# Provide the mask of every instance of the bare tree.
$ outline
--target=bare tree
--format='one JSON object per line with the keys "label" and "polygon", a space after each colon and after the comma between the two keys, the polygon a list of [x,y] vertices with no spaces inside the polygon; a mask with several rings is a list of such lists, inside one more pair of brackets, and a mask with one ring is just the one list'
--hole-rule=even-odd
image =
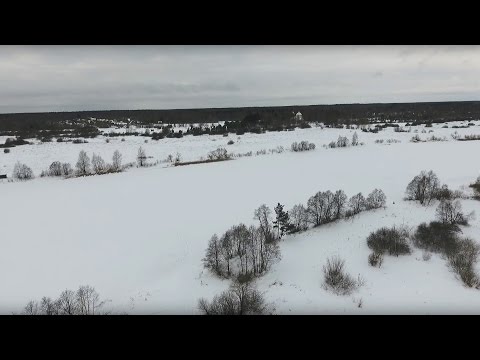
{"label": "bare tree", "polygon": [[59,297],[57,301],[58,305],[59,313],[63,315],[75,315],[77,312],[77,305],[76,301],[75,292],[71,290],[64,290]]}
{"label": "bare tree", "polygon": [[99,295],[93,287],[88,285],[84,286],[80,286],[76,293],[76,298],[77,310],[79,315],[95,315],[95,313],[102,305],[103,307],[104,302],[100,301]]}
{"label": "bare tree", "polygon": [[268,208],[266,204],[262,204],[259,208],[255,210],[254,215],[254,219],[258,220],[260,224],[260,228],[263,233],[266,242],[270,242],[275,240],[272,229],[271,220],[271,216],[272,212],[271,212],[270,208]]}
{"label": "bare tree", "polygon": [[72,174],[73,172],[73,170],[70,164],[68,163],[62,163],[62,169],[63,175],[68,176]]}
{"label": "bare tree", "polygon": [[379,189],[375,189],[367,196],[366,203],[366,209],[370,210],[371,209],[375,209],[383,207],[386,205],[386,197],[383,191]]}
{"label": "bare tree", "polygon": [[52,300],[51,298],[47,297],[43,297],[40,304],[41,313],[45,315],[57,315],[59,314],[58,303]]}
{"label": "bare tree", "polygon": [[26,315],[40,315],[41,312],[39,304],[35,301],[31,301],[29,302],[28,302],[24,309],[23,314]]}
{"label": "bare tree", "polygon": [[408,184],[406,191],[406,200],[415,200],[419,201],[423,205],[429,205],[430,203],[435,197],[440,186],[439,180],[435,173],[431,170],[428,172],[422,171],[419,175],[415,176],[413,180]]}
{"label": "bare tree", "polygon": [[49,170],[49,175],[52,176],[62,176],[63,174],[62,165],[59,161],[55,161],[50,165]]}
{"label": "bare tree", "polygon": [[105,162],[101,157],[101,156],[95,154],[95,152],[92,156],[92,163],[93,169],[96,174],[103,174],[106,170],[106,166]]}
{"label": "bare tree", "polygon": [[366,208],[366,201],[362,193],[358,193],[350,198],[349,203],[349,207],[350,213],[351,215],[355,215],[365,210]]}
{"label": "bare tree", "polygon": [[334,215],[334,219],[337,220],[343,217],[344,216],[347,200],[347,196],[344,192],[343,190],[337,190],[334,195],[333,198]]}
{"label": "bare tree", "polygon": [[121,170],[122,164],[122,157],[121,153],[117,150],[116,150],[113,155],[112,162],[112,167],[113,171],[117,172]]}
{"label": "bare tree", "polygon": [[290,218],[294,226],[297,231],[304,231],[308,229],[308,222],[309,222],[307,209],[301,204],[300,204],[293,206],[289,213],[290,214]]}
{"label": "bare tree", "polygon": [[77,172],[78,176],[83,176],[89,174],[90,172],[90,160],[88,156],[84,150],[80,151],[78,160],[76,164]]}
{"label": "bare tree", "polygon": [[358,137],[357,132],[354,132],[351,143],[352,146],[357,146],[358,144]]}
{"label": "bare tree", "polygon": [[142,167],[146,165],[146,161],[147,157],[145,151],[141,146],[138,150],[137,157],[137,162],[140,167]]}
{"label": "bare tree", "polygon": [[[459,200],[454,201],[450,200],[441,200],[436,210],[436,215],[439,220],[440,221],[445,224],[457,224],[464,225],[468,224],[468,217],[463,214],[461,204]],[[474,214],[472,213],[470,217]]]}
{"label": "bare tree", "polygon": [[215,233],[211,238],[208,245],[206,252],[205,258],[203,260],[204,266],[209,269],[213,271],[218,275],[222,275],[223,271],[222,267],[221,250],[221,244],[218,237]]}
{"label": "bare tree", "polygon": [[13,178],[14,178],[18,180],[29,180],[33,178],[34,177],[32,169],[30,168],[26,165],[19,162],[18,162],[14,165],[13,174]]}

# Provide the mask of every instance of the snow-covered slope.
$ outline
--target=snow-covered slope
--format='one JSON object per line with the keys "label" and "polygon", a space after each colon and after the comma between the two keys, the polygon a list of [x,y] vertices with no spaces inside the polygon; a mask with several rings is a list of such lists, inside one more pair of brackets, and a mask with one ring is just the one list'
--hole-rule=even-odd
{"label": "snow-covered slope", "polygon": [[[381,188],[387,196],[387,208],[361,214],[352,221],[342,221],[300,234],[286,237],[281,243],[282,259],[258,283],[259,288],[275,306],[278,313],[480,313],[480,291],[465,288],[448,269],[445,260],[434,254],[430,261],[423,261],[420,251],[398,258],[386,257],[381,269],[368,266],[366,238],[370,232],[384,225],[405,224],[412,227],[434,218],[435,206],[427,208],[402,201],[406,184],[422,170],[434,170],[442,182],[455,189],[469,184],[479,175],[480,165],[470,159],[480,151],[480,141],[452,141],[413,144],[408,142],[414,133],[394,133],[391,128],[380,134],[358,133],[360,141],[367,145],[340,149],[321,148],[342,134],[351,137],[353,130],[323,129],[306,129],[289,132],[243,136],[228,149],[235,152],[274,148],[280,144],[288,148],[293,141],[305,140],[316,142],[317,150],[304,153],[287,153],[243,158],[233,161],[178,167],[159,166],[143,169],[131,169],[125,173],[64,180],[39,178],[28,182],[0,183],[0,299],[0,313],[20,312],[27,301],[45,296],[57,297],[64,288],[74,289],[83,284],[93,285],[103,298],[113,300],[107,305],[114,310],[132,313],[168,313],[195,314],[198,297],[210,298],[229,286],[228,281],[216,279],[202,268],[202,258],[209,239],[213,233],[221,233],[238,222],[253,223],[253,210],[263,203],[273,208],[279,201],[288,209],[319,191],[343,189],[349,196],[361,191],[366,194],[375,188]],[[139,144],[144,145],[148,154],[160,159],[179,150],[186,159],[196,159],[229,140],[222,137],[192,136],[181,139],[169,139],[143,144],[144,137],[106,144],[102,138],[83,145],[52,143],[14,148],[10,154],[0,154],[0,169],[10,170],[17,159],[26,163],[37,173],[55,160],[75,162],[80,147],[107,157],[118,147],[128,161],[133,161]],[[345,259],[347,270],[353,275],[361,274],[367,284],[350,297],[335,296],[321,288],[322,269],[327,257],[335,254]],[[480,243],[480,201],[463,200],[465,211],[477,210],[477,218],[464,232]],[[387,145],[374,143],[375,139],[398,138],[402,143]],[[435,128],[435,136],[450,136],[454,129]],[[480,126],[467,129],[457,129],[459,133],[480,133]],[[360,309],[356,304],[361,298],[363,304]]]}

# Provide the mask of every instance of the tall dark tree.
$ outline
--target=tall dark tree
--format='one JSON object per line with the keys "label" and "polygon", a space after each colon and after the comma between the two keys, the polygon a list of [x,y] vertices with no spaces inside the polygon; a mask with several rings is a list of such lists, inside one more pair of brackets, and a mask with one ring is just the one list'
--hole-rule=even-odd
{"label": "tall dark tree", "polygon": [[278,230],[277,231],[277,238],[279,238],[283,237],[283,235],[292,231],[294,227],[293,224],[290,223],[289,214],[283,210],[284,206],[279,203],[278,203],[276,207],[274,208],[276,215],[276,220],[272,222],[274,223],[273,227]]}

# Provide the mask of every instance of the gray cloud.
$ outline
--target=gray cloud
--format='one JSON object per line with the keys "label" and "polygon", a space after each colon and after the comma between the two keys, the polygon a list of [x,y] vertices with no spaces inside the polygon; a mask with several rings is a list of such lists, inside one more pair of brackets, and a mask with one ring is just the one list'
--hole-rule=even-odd
{"label": "gray cloud", "polygon": [[0,112],[54,111],[99,109],[174,108],[246,106],[378,102],[442,101],[453,100],[479,100],[480,88],[480,46],[475,46],[0,46]]}

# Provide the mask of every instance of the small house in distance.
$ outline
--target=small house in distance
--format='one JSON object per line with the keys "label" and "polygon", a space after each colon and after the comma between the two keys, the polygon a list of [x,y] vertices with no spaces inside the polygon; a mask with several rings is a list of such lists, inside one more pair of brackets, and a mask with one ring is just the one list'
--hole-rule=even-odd
{"label": "small house in distance", "polygon": [[297,112],[295,115],[295,120],[298,121],[303,121],[303,116],[301,112]]}

